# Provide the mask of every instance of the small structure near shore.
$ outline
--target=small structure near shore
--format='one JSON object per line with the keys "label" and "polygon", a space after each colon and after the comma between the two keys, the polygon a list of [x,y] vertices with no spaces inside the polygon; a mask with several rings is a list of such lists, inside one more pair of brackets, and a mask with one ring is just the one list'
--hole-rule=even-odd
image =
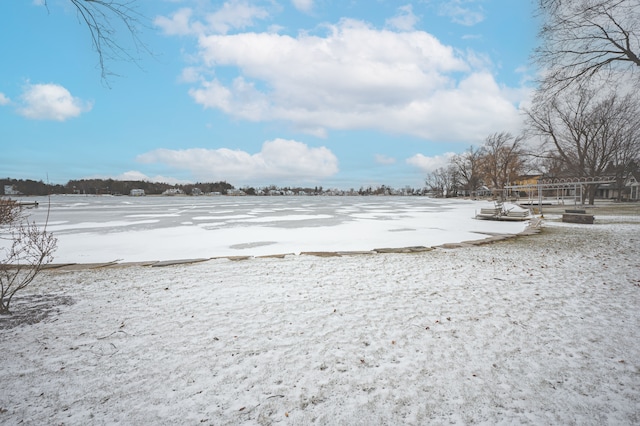
{"label": "small structure near shore", "polygon": [[15,204],[19,205],[21,207],[33,208],[36,207],[36,209],[39,205],[38,201],[15,201]]}
{"label": "small structure near shore", "polygon": [[498,202],[496,202],[494,208],[481,208],[479,213],[476,214],[475,218],[485,220],[510,221],[524,221],[529,220],[533,217],[529,209],[523,208],[514,204]]}
{"label": "small structure near shore", "polygon": [[590,214],[587,214],[586,210],[565,210],[562,216],[562,222],[570,223],[589,224],[594,224],[594,215]]}

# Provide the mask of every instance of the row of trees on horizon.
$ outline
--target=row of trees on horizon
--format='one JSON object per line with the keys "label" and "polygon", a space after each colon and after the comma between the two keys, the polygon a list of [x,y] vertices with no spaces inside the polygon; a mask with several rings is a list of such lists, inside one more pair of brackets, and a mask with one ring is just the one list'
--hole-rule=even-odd
{"label": "row of trees on horizon", "polygon": [[123,181],[111,179],[90,179],[70,180],[65,184],[49,184],[42,181],[38,181],[27,179],[18,179],[6,178],[0,180],[0,191],[6,186],[12,186],[14,190],[23,195],[33,195],[41,196],[55,194],[77,194],[100,195],[129,195],[132,189],[140,189],[144,190],[146,194],[161,194],[165,191],[171,189],[179,189],[186,193],[191,193],[194,188],[198,187],[204,192],[216,192],[225,193],[229,190],[235,187],[227,182],[202,183],[179,185],[172,185],[167,183],[143,181]]}
{"label": "row of trees on horizon", "polygon": [[[89,179],[71,180],[64,184],[48,184],[44,182],[27,179],[18,179],[6,178],[0,180],[0,195],[10,195],[4,193],[4,188],[8,186],[21,195],[36,196],[43,196],[55,194],[104,195],[129,195],[132,189],[142,189],[147,195],[160,195],[169,190],[178,190],[184,194],[208,194],[217,193],[226,195],[237,189],[234,185],[224,181],[209,183],[179,184],[174,185],[166,183],[143,181],[122,181],[111,179]],[[361,187],[357,190],[339,191],[335,189],[328,189],[321,186],[309,187],[279,187],[275,185],[270,185],[265,187],[258,188],[247,186],[239,188],[245,195],[304,193],[308,195],[339,194],[344,195],[424,195],[423,188],[417,189],[406,187],[401,190],[398,190],[386,185]]]}

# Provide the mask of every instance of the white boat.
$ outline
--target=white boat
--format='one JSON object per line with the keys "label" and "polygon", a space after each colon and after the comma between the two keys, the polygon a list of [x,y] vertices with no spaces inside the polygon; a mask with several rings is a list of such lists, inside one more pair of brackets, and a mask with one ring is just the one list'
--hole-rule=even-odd
{"label": "white boat", "polygon": [[508,203],[496,202],[493,208],[481,208],[479,214],[478,212],[474,218],[484,220],[513,221],[524,221],[532,219],[533,217],[530,210],[526,209],[514,204]]}

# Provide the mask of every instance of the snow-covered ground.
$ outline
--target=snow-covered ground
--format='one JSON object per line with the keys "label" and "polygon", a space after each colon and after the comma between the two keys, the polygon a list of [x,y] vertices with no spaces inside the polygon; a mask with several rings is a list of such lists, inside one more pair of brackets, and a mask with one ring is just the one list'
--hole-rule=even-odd
{"label": "snow-covered ground", "polygon": [[364,254],[339,257],[293,256],[235,261],[220,259],[190,265],[46,271],[14,301],[14,317],[0,319],[0,383],[0,422],[6,424],[189,424],[234,425],[238,424],[353,425],[392,424],[640,424],[640,217],[598,219],[594,225],[572,225],[546,221],[542,233],[493,244],[411,254]]}
{"label": "snow-covered ground", "polygon": [[526,224],[474,220],[475,214],[483,207],[491,207],[493,203],[464,200],[440,200],[423,197],[141,197],[52,196],[49,210],[47,197],[40,198],[40,208],[30,210],[33,219],[43,225],[49,212],[48,228],[58,239],[58,249],[55,255],[55,263],[75,263],[153,261],[231,256],[259,256],[310,251],[356,251],[413,246],[430,246],[485,238],[489,234],[514,234],[522,231]]}

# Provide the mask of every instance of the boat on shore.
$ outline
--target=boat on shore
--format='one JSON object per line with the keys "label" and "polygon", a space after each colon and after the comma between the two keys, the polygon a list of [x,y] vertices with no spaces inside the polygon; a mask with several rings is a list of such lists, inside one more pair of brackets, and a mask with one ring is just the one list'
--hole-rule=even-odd
{"label": "boat on shore", "polygon": [[480,213],[476,213],[475,219],[486,220],[509,221],[524,221],[532,219],[533,216],[530,210],[511,203],[496,202],[493,208],[481,208]]}

